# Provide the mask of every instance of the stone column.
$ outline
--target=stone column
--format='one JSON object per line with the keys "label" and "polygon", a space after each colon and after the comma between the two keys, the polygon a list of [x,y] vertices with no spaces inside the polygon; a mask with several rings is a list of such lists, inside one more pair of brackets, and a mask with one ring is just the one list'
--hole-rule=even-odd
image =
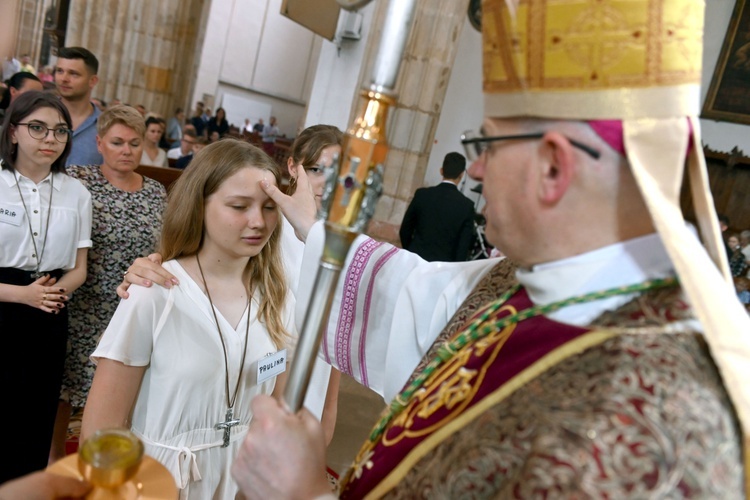
{"label": "stone column", "polygon": [[92,51],[100,61],[98,85],[92,95],[110,101],[114,98],[133,105],[142,104],[148,109],[169,118],[176,107],[183,107],[189,117],[191,104],[189,98],[196,72],[193,64],[197,59],[197,49],[205,21],[202,8],[211,0],[98,0],[94,2],[86,0],[71,0],[66,41],[66,46],[82,46]]}
{"label": "stone column", "polygon": [[[415,190],[422,185],[433,141],[456,52],[458,39],[464,26],[469,0],[419,0],[412,32],[405,52],[397,85],[398,103],[391,111],[387,126],[387,135],[390,148],[385,167],[384,192],[378,203],[375,214],[367,232],[373,237],[395,243],[399,242],[398,232],[404,213]],[[380,35],[387,2],[381,2],[375,15],[376,35],[369,38],[368,57],[370,68]],[[369,84],[369,73],[365,71],[362,81],[363,87]]]}
{"label": "stone column", "polygon": [[0,20],[2,20],[2,29],[0,33],[0,62],[7,57],[14,56],[20,60],[24,54],[28,54],[36,71],[40,61],[40,56],[43,45],[42,41],[45,24],[45,13],[53,4],[53,0],[0,0]]}

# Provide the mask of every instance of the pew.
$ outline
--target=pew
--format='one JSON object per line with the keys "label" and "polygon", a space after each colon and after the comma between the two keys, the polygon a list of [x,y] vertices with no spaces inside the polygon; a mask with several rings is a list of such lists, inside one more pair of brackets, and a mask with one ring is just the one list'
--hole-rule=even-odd
{"label": "pew", "polygon": [[140,165],[135,169],[137,173],[155,180],[165,186],[166,190],[169,191],[172,185],[182,173],[182,170],[174,168],[156,167],[152,166]]}

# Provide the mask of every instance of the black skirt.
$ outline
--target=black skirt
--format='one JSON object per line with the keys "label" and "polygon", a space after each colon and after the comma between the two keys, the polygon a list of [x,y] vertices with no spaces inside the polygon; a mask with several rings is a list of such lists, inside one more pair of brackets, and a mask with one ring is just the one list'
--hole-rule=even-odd
{"label": "black skirt", "polygon": [[[67,308],[63,308],[58,314],[50,313],[23,304],[0,302],[0,339],[3,354],[0,363],[0,392],[3,398],[3,408],[0,412],[0,429],[3,434],[4,448],[6,455],[5,466],[0,467],[0,483],[46,467],[48,460],[59,396],[67,343]],[[0,283],[24,286],[35,281],[30,272],[11,268],[0,268]],[[63,272],[58,270],[47,273],[59,279]]]}

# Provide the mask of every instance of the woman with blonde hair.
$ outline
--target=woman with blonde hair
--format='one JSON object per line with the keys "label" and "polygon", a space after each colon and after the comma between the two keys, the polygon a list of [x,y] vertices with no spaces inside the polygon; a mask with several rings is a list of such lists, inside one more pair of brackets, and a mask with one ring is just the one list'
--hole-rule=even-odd
{"label": "woman with blonde hair", "polygon": [[180,280],[180,287],[133,287],[128,300],[122,301],[92,357],[98,365],[84,414],[82,439],[104,427],[130,427],[144,442],[147,453],[163,463],[172,473],[184,498],[234,498],[238,488],[230,476],[230,466],[251,421],[250,400],[257,394],[279,394],[285,377],[287,343],[293,330],[292,310],[280,255],[280,212],[259,185],[264,180],[279,186],[281,172],[273,160],[251,144],[229,139],[204,147],[172,188],[164,218],[160,251],[165,259],[164,268]]}
{"label": "woman with blonde hair", "polygon": [[72,408],[83,409],[92,381],[95,367],[89,358],[117,307],[118,299],[115,289],[130,261],[155,251],[161,233],[162,217],[166,202],[166,191],[160,183],[136,173],[142,155],[145,130],[144,118],[131,106],[116,105],[107,109],[97,120],[97,145],[103,159],[103,165],[67,166],[68,175],[81,181],[91,194],[93,207],[91,237],[93,244],[88,256],[86,281],[71,298],[69,328],[69,350],[66,360],[53,444],[50,454],[51,462],[65,456],[65,441]]}

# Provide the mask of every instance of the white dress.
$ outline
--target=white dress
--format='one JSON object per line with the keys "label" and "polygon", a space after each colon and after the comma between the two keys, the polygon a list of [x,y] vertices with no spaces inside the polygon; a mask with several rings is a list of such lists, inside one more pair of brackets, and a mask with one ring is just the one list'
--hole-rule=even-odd
{"label": "white dress", "polygon": [[[164,262],[164,268],[180,279],[180,286],[167,289],[158,286],[130,288],[130,299],[121,302],[91,359],[95,362],[104,357],[132,366],[147,366],[133,411],[132,430],[144,441],[146,452],[169,469],[181,491],[180,498],[207,499],[234,499],[238,489],[230,474],[230,467],[245,436],[251,418],[250,401],[258,394],[271,394],[275,385],[275,378],[256,385],[258,361],[277,350],[264,327],[257,319],[258,301],[253,297],[249,312],[251,320],[244,372],[234,408],[234,417],[242,422],[231,430],[230,446],[222,449],[223,433],[213,427],[224,420],[227,408],[225,382],[225,361],[215,322],[208,299],[199,286],[176,260]],[[234,391],[239,374],[248,310],[244,313],[235,330],[216,310],[228,352],[230,391]],[[282,319],[288,332],[294,333],[292,321],[293,299],[286,301]]]}

